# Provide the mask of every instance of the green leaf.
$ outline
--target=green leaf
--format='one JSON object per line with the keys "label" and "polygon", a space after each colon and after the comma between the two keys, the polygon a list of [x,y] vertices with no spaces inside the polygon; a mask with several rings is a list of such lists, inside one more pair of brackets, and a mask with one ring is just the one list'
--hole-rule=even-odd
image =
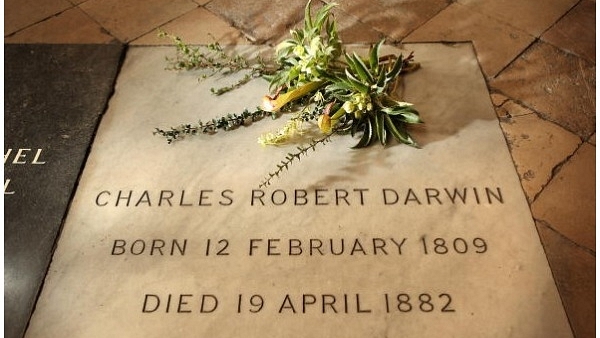
{"label": "green leaf", "polygon": [[369,87],[368,86],[364,84],[350,73],[346,67],[345,72],[347,80],[349,80],[352,85],[354,90],[357,90],[365,94],[369,92],[368,91]]}
{"label": "green leaf", "polygon": [[351,135],[353,138],[358,131],[359,125],[358,121],[354,120],[351,126]]}
{"label": "green leaf", "polygon": [[397,125],[389,115],[385,115],[384,118],[385,123],[388,129],[392,134],[397,141],[401,143],[407,144],[413,146],[417,146],[417,144],[411,137],[406,130],[406,128],[400,120]]}
{"label": "green leaf", "polygon": [[384,92],[387,81],[386,80],[386,73],[385,71],[381,71],[379,74],[379,76],[377,82],[377,88],[378,88],[377,92],[380,93]]}
{"label": "green leaf", "polygon": [[362,136],[358,143],[355,146],[351,147],[355,149],[359,148],[362,148],[368,146],[371,142],[372,141],[373,129],[370,119],[366,119],[364,125],[364,131]]}
{"label": "green leaf", "polygon": [[328,17],[330,13],[330,10],[338,4],[335,3],[329,3],[321,8],[318,12],[316,16],[316,20],[315,27],[322,27],[324,22]]}
{"label": "green leaf", "polygon": [[379,54],[380,48],[383,43],[386,39],[381,39],[376,45],[371,48],[369,59],[370,67],[375,73],[376,77],[379,73]]}
{"label": "green leaf", "polygon": [[386,144],[387,138],[385,126],[384,121],[384,116],[386,116],[386,114],[378,112],[377,112],[374,118],[375,122],[375,128],[376,134],[381,144],[385,146]]}
{"label": "green leaf", "polygon": [[310,31],[313,27],[312,19],[311,14],[311,6],[310,8],[311,2],[313,0],[309,0],[306,5],[305,7],[304,20],[304,30],[306,31]]}
{"label": "green leaf", "polygon": [[413,108],[409,107],[394,107],[387,107],[380,109],[388,115],[402,117],[405,122],[413,124],[416,123],[422,123],[421,119],[420,119],[418,111]]}
{"label": "green leaf", "polygon": [[417,111],[411,108],[406,108],[400,115],[406,123],[415,124],[422,123],[423,121],[421,120],[419,115]]}
{"label": "green leaf", "polygon": [[332,84],[331,84],[326,87],[326,91],[334,91],[341,90],[348,91],[352,91],[354,88],[350,82],[340,79],[339,79],[335,81],[332,81]]}
{"label": "green leaf", "polygon": [[402,53],[397,59],[391,71],[387,73],[386,77],[386,81],[388,81],[388,82],[393,79],[401,72],[403,64],[403,58]]}
{"label": "green leaf", "polygon": [[363,81],[371,84],[375,82],[373,76],[365,64],[359,56],[355,53],[354,52],[353,57],[356,67],[356,69],[359,75]]}

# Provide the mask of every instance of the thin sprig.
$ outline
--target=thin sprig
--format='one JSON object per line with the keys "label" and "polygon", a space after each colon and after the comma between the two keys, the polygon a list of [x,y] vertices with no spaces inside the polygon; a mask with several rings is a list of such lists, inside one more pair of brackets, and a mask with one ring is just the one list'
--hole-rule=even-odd
{"label": "thin sprig", "polygon": [[295,149],[298,151],[288,153],[285,157],[280,163],[276,165],[276,169],[268,174],[259,185],[259,188],[265,188],[269,186],[274,178],[279,178],[284,171],[288,170],[291,165],[295,162],[299,162],[302,157],[307,157],[310,151],[316,151],[316,146],[323,145],[332,141],[331,139],[334,133],[332,133],[320,138],[311,140],[306,146],[299,146]]}
{"label": "thin sprig", "polygon": [[270,62],[259,55],[252,59],[246,57],[232,52],[228,52],[216,41],[205,46],[193,46],[185,42],[178,36],[172,35],[160,29],[158,35],[161,38],[167,38],[171,40],[175,46],[176,52],[175,57],[166,57],[167,65],[166,70],[184,71],[200,70],[205,72],[199,77],[204,80],[217,74],[228,75],[241,72],[245,72],[244,76],[236,82],[230,85],[219,88],[211,88],[211,92],[216,95],[221,95],[238,88],[249,82],[253,79],[269,75],[273,73],[275,69]]}
{"label": "thin sprig", "polygon": [[168,129],[155,128],[154,134],[164,136],[168,144],[188,136],[203,134],[213,134],[220,130],[228,131],[233,130],[241,126],[246,126],[262,119],[267,116],[276,117],[274,113],[263,110],[257,107],[254,111],[250,111],[246,108],[241,114],[237,113],[232,113],[206,122],[200,121],[194,123],[182,124],[176,127],[172,127]]}

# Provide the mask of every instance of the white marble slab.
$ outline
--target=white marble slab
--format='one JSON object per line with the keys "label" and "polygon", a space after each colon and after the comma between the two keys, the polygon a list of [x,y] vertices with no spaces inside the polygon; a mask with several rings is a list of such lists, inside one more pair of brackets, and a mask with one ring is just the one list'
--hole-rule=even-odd
{"label": "white marble slab", "polygon": [[276,130],[286,119],[268,120],[228,133],[192,138],[169,145],[151,133],[153,128],[210,118],[256,106],[268,89],[265,82],[255,81],[243,89],[219,98],[208,93],[213,82],[198,82],[194,74],[163,71],[165,56],[174,52],[169,48],[130,48],[68,216],[41,296],[26,337],[509,337],[571,337],[572,334],[471,45],[410,44],[405,49],[414,51],[423,68],[405,78],[404,98],[417,106],[426,124],[413,133],[422,149],[396,145],[355,150],[349,148],[357,141],[339,137],[298,163],[267,189],[256,190],[259,182],[295,146],[262,148],[256,141],[260,133]]}

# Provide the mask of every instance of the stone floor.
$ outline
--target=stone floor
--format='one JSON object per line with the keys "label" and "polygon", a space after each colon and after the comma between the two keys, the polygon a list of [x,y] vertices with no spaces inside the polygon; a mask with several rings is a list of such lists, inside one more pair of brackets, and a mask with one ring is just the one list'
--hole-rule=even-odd
{"label": "stone floor", "polygon": [[[540,236],[575,336],[579,338],[595,337],[595,165],[596,129],[595,106],[595,24],[596,2],[591,0],[453,0],[389,1],[339,0],[335,12],[340,24],[341,36],[345,43],[372,43],[384,35],[389,43],[472,41],[488,85],[491,100],[495,107]],[[222,43],[259,43],[274,44],[302,19],[304,0],[251,0],[242,6],[235,0],[48,0],[41,3],[33,0],[6,0],[4,23],[5,43],[160,45],[169,43],[158,38],[156,32],[159,27],[192,43],[210,43],[215,39]]]}

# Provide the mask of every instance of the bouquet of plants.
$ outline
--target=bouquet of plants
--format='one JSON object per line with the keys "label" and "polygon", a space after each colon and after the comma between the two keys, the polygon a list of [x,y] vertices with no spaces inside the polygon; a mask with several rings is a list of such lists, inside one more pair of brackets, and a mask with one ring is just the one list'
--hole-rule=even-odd
{"label": "bouquet of plants", "polygon": [[155,133],[164,136],[170,143],[187,135],[210,134],[222,130],[231,130],[257,121],[267,116],[275,118],[285,114],[290,116],[280,130],[262,135],[257,139],[261,145],[278,145],[289,141],[295,134],[302,133],[307,128],[318,128],[323,136],[312,140],[308,145],[299,145],[296,152],[289,153],[265,179],[260,186],[269,185],[272,178],[280,175],[293,161],[298,160],[319,145],[329,142],[333,135],[341,134],[359,138],[354,148],[362,148],[377,142],[385,146],[391,138],[400,143],[418,146],[407,130],[408,125],[422,123],[418,112],[411,103],[405,102],[394,96],[402,74],[417,69],[420,65],[414,61],[412,52],[408,57],[392,54],[380,56],[383,40],[370,47],[368,54],[364,56],[344,51],[331,10],[336,4],[332,3],[321,7],[313,16],[310,0],[305,6],[304,26],[290,31],[290,38],[276,45],[274,58],[267,61],[259,57],[251,61],[238,55],[228,55],[217,42],[203,49],[185,44],[177,37],[160,32],[174,40],[178,53],[176,59],[169,59],[172,69],[203,69],[209,72],[206,77],[217,73],[228,74],[241,71],[246,72],[242,79],[228,87],[211,90],[216,96],[232,90],[255,78],[262,77],[269,81],[271,93],[264,96],[262,107],[258,107],[253,111],[246,110],[241,113],[233,113],[208,121],[182,125],[165,130],[156,127]]}

